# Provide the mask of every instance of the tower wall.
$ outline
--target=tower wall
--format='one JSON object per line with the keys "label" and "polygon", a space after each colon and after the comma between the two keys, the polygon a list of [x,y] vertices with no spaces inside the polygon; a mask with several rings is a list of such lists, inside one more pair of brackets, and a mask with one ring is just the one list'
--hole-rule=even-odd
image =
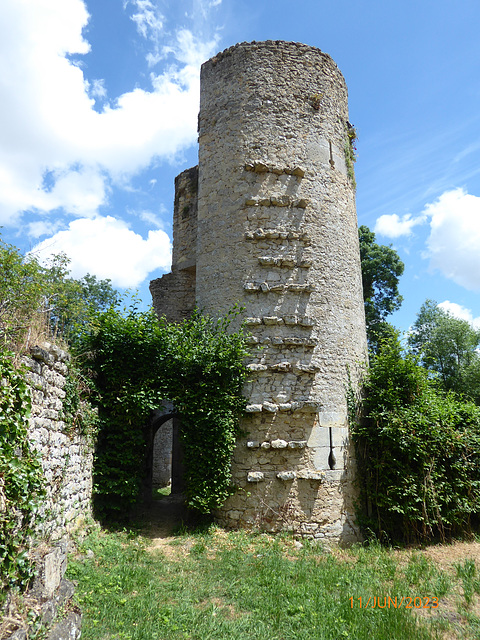
{"label": "tower wall", "polygon": [[150,287],[154,308],[159,317],[164,316],[171,322],[180,322],[191,314],[195,306],[195,287],[198,191],[198,167],[194,167],[184,171],[175,178],[175,194],[173,218],[173,237],[172,268],[170,273],[150,282]]}
{"label": "tower wall", "polygon": [[344,79],[331,58],[316,48],[294,43],[265,42],[236,45],[208,61],[202,66],[199,126],[199,175],[196,268],[196,300],[199,307],[214,316],[239,302],[245,309],[252,335],[251,379],[246,388],[249,406],[241,427],[249,434],[238,442],[233,463],[234,481],[242,488],[228,500],[218,517],[227,525],[257,524],[272,530],[293,529],[305,535],[349,542],[357,537],[352,507],[354,463],[348,439],[346,389],[348,369],[355,383],[359,363],[366,360],[366,341],[354,187],[346,159],[348,121],[347,90]]}

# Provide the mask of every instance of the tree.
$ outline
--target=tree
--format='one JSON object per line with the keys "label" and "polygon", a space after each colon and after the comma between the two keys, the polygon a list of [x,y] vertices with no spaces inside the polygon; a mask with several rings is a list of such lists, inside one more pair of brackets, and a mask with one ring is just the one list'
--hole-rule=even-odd
{"label": "tree", "polygon": [[365,508],[361,521],[366,531],[374,532],[377,538],[391,541],[402,539],[409,542],[438,537],[444,540],[468,532],[477,523],[480,510],[480,408],[469,402],[460,401],[455,393],[444,393],[431,381],[425,368],[419,365],[417,357],[411,353],[404,354],[397,336],[381,345],[379,352],[371,358],[365,381],[361,417],[354,422],[352,429],[360,480],[360,495]]}
{"label": "tree", "polygon": [[86,328],[94,314],[108,309],[117,305],[121,299],[117,290],[113,288],[109,279],[99,280],[95,276],[88,274],[79,279],[71,278],[69,266],[70,261],[65,254],[61,253],[52,257],[50,263],[45,267],[43,272],[45,288],[46,307],[50,329],[53,335],[59,335],[70,343],[78,338],[78,334]]}
{"label": "tree", "polygon": [[37,258],[31,255],[23,256],[17,247],[5,244],[0,238],[0,338],[17,351],[22,351],[30,340],[49,335],[61,336],[66,342],[71,342],[78,338],[79,333],[86,328],[95,311],[103,311],[119,302],[119,294],[112,286],[109,280],[100,280],[89,274],[79,279],[70,278],[69,260],[65,254],[54,256],[48,265],[41,265]]}
{"label": "tree", "polygon": [[390,324],[386,321],[386,317],[398,309],[401,305],[403,298],[400,294],[398,288],[399,279],[404,270],[404,265],[397,253],[391,246],[379,245],[375,242],[375,235],[367,226],[363,225],[359,227],[359,236],[363,291],[368,341],[371,350],[375,352],[383,338],[392,335],[393,329]]}
{"label": "tree", "polygon": [[453,390],[480,403],[480,356],[477,349],[480,344],[480,331],[473,328],[468,321],[457,318],[437,305],[435,301],[427,299],[421,307],[408,339],[409,345],[413,353],[418,354],[424,367],[434,375],[446,391]]}
{"label": "tree", "polygon": [[43,299],[43,271],[36,260],[25,260],[17,248],[11,245],[6,244],[0,239],[0,338],[5,345],[20,347],[32,325],[33,318],[41,312]]}

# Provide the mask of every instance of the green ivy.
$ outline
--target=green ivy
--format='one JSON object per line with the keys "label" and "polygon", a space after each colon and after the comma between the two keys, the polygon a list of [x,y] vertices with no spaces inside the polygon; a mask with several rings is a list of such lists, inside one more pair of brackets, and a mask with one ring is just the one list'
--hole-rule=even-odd
{"label": "green ivy", "polygon": [[42,468],[38,455],[31,449],[27,435],[30,406],[30,398],[23,370],[14,366],[14,354],[0,350],[0,591],[13,586],[25,587],[32,576],[32,568],[28,556],[28,539],[32,534],[40,503],[44,493]]}
{"label": "green ivy", "polygon": [[98,408],[99,427],[94,474],[94,489],[97,508],[106,515],[124,513],[139,499],[144,475],[145,440],[144,430],[153,411],[162,407],[165,401],[172,402],[181,419],[186,473],[186,497],[188,506],[203,513],[209,513],[219,507],[233,490],[230,465],[236,438],[239,415],[245,405],[242,390],[247,371],[244,364],[246,337],[242,330],[233,333],[230,328],[235,312],[217,321],[197,313],[179,325],[157,319],[153,310],[142,312],[132,308],[125,313],[112,309],[97,316],[94,328],[82,341],[83,367],[90,373],[94,391],[94,400]]}
{"label": "green ivy", "polygon": [[353,431],[361,483],[361,496],[363,508],[361,520],[365,529],[386,540],[424,541],[434,538],[444,540],[470,531],[477,524],[480,511],[480,408],[473,404],[460,401],[454,394],[442,394],[432,384],[426,372],[412,355],[403,354],[397,336],[384,344],[379,354],[372,359],[365,383],[365,398],[363,402],[363,419],[354,422]]}
{"label": "green ivy", "polygon": [[64,388],[65,395],[62,401],[62,416],[65,426],[65,433],[71,437],[75,434],[85,437],[88,441],[93,443],[97,434],[98,412],[92,406],[89,399],[91,391],[89,382],[78,367],[71,362],[66,376]]}

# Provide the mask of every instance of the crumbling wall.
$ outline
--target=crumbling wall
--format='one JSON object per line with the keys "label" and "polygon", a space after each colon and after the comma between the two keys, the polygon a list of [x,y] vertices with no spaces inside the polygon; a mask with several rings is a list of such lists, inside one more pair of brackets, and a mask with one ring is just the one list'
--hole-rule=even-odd
{"label": "crumbling wall", "polygon": [[23,358],[23,364],[27,367],[26,378],[30,388],[31,404],[31,414],[29,420],[29,439],[33,449],[39,453],[45,480],[46,496],[40,509],[36,535],[38,540],[32,540],[31,558],[35,565],[36,577],[23,597],[24,606],[36,613],[35,621],[25,617],[25,611],[18,606],[18,600],[9,593],[0,613],[0,638],[11,640],[23,640],[29,636],[30,626],[33,622],[41,629],[42,636],[50,640],[75,640],[81,636],[81,615],[73,601],[74,585],[64,577],[67,564],[68,534],[81,526],[85,519],[91,515],[93,442],[71,425],[67,425],[64,419],[64,404],[70,356],[66,351],[50,343],[44,343],[40,346],[32,347],[29,355]]}
{"label": "crumbling wall", "polygon": [[29,356],[24,358],[24,362],[28,368],[27,380],[31,390],[32,409],[29,424],[29,437],[34,449],[40,453],[43,470],[46,483],[47,495],[43,504],[42,513],[46,519],[40,526],[39,534],[57,540],[81,524],[82,520],[91,515],[93,444],[87,437],[68,427],[63,418],[63,400],[65,396],[65,386],[70,357],[67,352],[49,343],[32,348]]}
{"label": "crumbling wall", "polygon": [[194,167],[181,173],[175,180],[175,192],[173,224],[172,272],[150,282],[150,291],[152,295],[154,308],[159,316],[165,316],[170,322],[180,322],[191,314],[195,305],[196,258],[198,187],[198,167]]}

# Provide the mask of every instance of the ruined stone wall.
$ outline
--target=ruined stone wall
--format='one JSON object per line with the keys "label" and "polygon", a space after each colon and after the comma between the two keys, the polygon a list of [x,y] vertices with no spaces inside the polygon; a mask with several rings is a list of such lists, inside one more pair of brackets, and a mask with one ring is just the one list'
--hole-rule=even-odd
{"label": "ruined stone wall", "polygon": [[172,475],[172,457],[173,435],[173,420],[169,420],[160,427],[157,431],[154,438],[152,467],[152,489],[157,489],[165,487],[171,483]]}
{"label": "ruined stone wall", "polygon": [[[0,637],[9,640],[20,640],[31,637],[32,625],[39,628],[41,637],[47,640],[75,640],[81,637],[81,616],[73,603],[74,585],[64,577],[67,565],[68,534],[79,528],[91,512],[93,454],[93,443],[66,424],[63,419],[65,392],[70,357],[67,352],[48,342],[30,349],[30,354],[22,358],[26,370],[26,381],[30,389],[31,407],[28,435],[33,449],[39,452],[44,475],[47,495],[42,504],[36,529],[36,539],[32,540],[29,555],[35,566],[35,578],[25,594],[24,603],[16,597],[14,590],[7,592],[5,600],[0,608]],[[28,618],[25,614],[25,602],[30,610]]]}
{"label": "ruined stone wall", "polygon": [[175,180],[175,194],[173,224],[173,239],[172,268],[171,272],[151,282],[150,289],[152,295],[154,308],[159,316],[164,316],[170,321],[178,323],[190,315],[195,306],[195,278],[196,264],[198,171],[198,167],[194,167],[181,173]]}
{"label": "ruined stone wall", "polygon": [[236,45],[208,61],[202,66],[199,126],[199,180],[196,274],[196,304],[214,316],[238,302],[245,307],[252,338],[251,381],[247,384],[248,414],[241,425],[250,435],[238,443],[233,464],[234,480],[242,489],[229,499],[219,515],[224,524],[236,526],[255,523],[273,530],[288,528],[309,536],[351,542],[357,535],[352,511],[354,462],[348,440],[346,389],[348,368],[355,384],[359,362],[366,361],[366,342],[354,186],[348,175],[345,153],[348,137],[347,87],[332,58],[315,48],[295,43],[265,42]]}
{"label": "ruined stone wall", "polygon": [[31,390],[32,408],[29,423],[29,437],[34,449],[40,453],[42,465],[46,482],[47,494],[42,510],[47,517],[38,534],[55,539],[61,538],[74,529],[91,513],[93,450],[93,446],[87,438],[68,428],[62,418],[66,379],[70,357],[68,353],[53,345],[46,343],[40,347],[32,347],[30,356],[23,359],[28,368],[27,381]]}
{"label": "ruined stone wall", "polygon": [[172,264],[173,269],[190,269],[196,266],[197,213],[198,211],[198,166],[186,170],[175,178],[175,193],[173,219],[173,241]]}

